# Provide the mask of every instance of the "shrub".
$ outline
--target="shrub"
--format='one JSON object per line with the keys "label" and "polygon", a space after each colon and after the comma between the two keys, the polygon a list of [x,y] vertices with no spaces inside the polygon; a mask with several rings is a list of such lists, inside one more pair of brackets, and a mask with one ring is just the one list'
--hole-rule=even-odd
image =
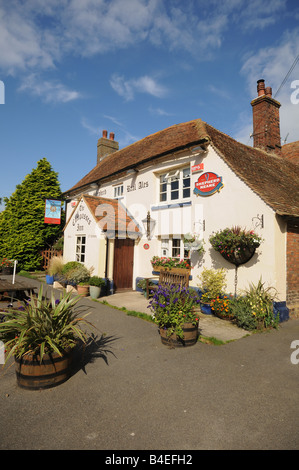
{"label": "shrub", "polygon": [[273,303],[276,295],[272,287],[266,288],[260,279],[257,285],[251,284],[248,289],[243,291],[243,296],[236,298],[232,300],[230,306],[236,322],[238,326],[247,330],[252,330],[260,328],[264,328],[277,327],[279,322],[279,315],[275,315],[274,312]]}
{"label": "shrub", "polygon": [[97,276],[92,276],[91,278],[90,276],[89,284],[90,286],[103,287],[105,284],[105,280]]}
{"label": "shrub", "polygon": [[212,301],[211,300],[221,296],[223,294],[226,287],[226,272],[223,268],[215,270],[216,269],[210,269],[204,268],[200,276],[198,276],[201,282],[199,285],[200,288],[203,293],[201,300],[204,304]]}
{"label": "shrub", "polygon": [[78,284],[82,282],[88,282],[90,278],[90,270],[87,269],[84,265],[80,263],[75,261],[71,261],[71,262],[66,263],[63,268],[62,273],[66,280],[71,283],[76,284]]}

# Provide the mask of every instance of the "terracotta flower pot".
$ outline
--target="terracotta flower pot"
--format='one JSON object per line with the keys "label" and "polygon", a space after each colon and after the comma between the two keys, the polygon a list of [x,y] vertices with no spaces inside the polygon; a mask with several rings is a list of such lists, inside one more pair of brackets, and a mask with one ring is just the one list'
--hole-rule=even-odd
{"label": "terracotta flower pot", "polygon": [[89,285],[77,285],[77,291],[79,295],[84,296],[88,296],[89,294]]}

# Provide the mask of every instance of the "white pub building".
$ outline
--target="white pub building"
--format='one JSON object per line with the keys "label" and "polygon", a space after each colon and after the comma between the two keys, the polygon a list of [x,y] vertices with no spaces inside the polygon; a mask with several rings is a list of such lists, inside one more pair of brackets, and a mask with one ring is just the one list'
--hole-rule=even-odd
{"label": "white pub building", "polygon": [[[251,102],[253,113],[253,148],[238,142],[199,119],[175,125],[148,136],[120,150],[112,132],[108,137],[106,130],[98,141],[97,163],[93,169],[63,195],[67,201],[66,225],[64,231],[64,261],[77,260],[94,269],[93,274],[110,280],[116,291],[120,289],[136,289],[136,279],[154,276],[150,259],[155,256],[190,258],[191,267],[190,286],[197,286],[202,267],[227,269],[228,292],[234,292],[235,267],[212,248],[208,238],[215,231],[236,226],[255,231],[263,240],[253,257],[238,268],[238,289],[247,288],[249,283],[257,283],[259,279],[277,290],[280,303],[287,305],[291,316],[299,312],[298,266],[299,262],[299,141],[281,146],[279,114],[280,103],[273,99],[271,88],[265,86],[264,80],[258,80],[258,96]],[[196,234],[197,238],[204,241],[205,254],[187,250],[184,244],[184,236],[189,233]]]}

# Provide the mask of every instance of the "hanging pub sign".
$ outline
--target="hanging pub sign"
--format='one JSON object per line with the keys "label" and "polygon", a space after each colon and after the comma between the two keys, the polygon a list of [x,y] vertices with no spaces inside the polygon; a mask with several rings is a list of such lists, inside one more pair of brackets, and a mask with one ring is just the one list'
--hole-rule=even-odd
{"label": "hanging pub sign", "polygon": [[61,201],[59,200],[47,199],[45,202],[45,208],[44,223],[53,224],[60,224],[61,220]]}
{"label": "hanging pub sign", "polygon": [[195,187],[193,192],[198,196],[209,196],[213,194],[218,191],[219,192],[222,188],[223,186],[222,179],[223,178],[212,172],[206,172],[199,176],[199,177],[196,183],[195,182]]}

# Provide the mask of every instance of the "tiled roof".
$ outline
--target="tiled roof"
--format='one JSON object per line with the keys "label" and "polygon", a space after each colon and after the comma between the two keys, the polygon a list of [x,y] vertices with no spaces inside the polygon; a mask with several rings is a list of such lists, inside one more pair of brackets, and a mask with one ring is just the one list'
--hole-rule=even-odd
{"label": "tiled roof", "polygon": [[201,136],[204,131],[204,127],[201,120],[195,120],[189,122],[175,125],[148,136],[112,154],[103,160],[96,166],[74,186],[66,192],[69,192],[85,186],[95,181],[101,180],[120,173],[141,163],[146,162],[175,151],[197,143],[201,140]]}
{"label": "tiled roof", "polygon": [[[286,158],[267,153],[259,149],[247,146],[238,142],[199,119],[175,125],[149,136],[114,153],[102,161],[95,167],[75,185],[67,193],[80,189],[93,182],[115,177],[128,169],[150,161],[155,165],[162,157],[175,151],[199,144],[210,143],[220,156],[237,175],[276,212],[281,215],[299,216],[299,167]],[[286,154],[284,149],[282,155]]]}
{"label": "tiled roof", "polygon": [[[126,210],[117,199],[111,199],[100,197],[85,195],[80,198],[86,203],[99,226],[104,232],[111,230],[119,233],[122,232],[132,234],[140,232],[139,228],[133,219],[127,214]],[[67,225],[76,209],[77,205],[68,220]],[[99,208],[100,205],[100,212]]]}
{"label": "tiled roof", "polygon": [[283,145],[282,148],[282,156],[286,158],[294,163],[299,164],[299,141],[297,141],[295,142]]}

